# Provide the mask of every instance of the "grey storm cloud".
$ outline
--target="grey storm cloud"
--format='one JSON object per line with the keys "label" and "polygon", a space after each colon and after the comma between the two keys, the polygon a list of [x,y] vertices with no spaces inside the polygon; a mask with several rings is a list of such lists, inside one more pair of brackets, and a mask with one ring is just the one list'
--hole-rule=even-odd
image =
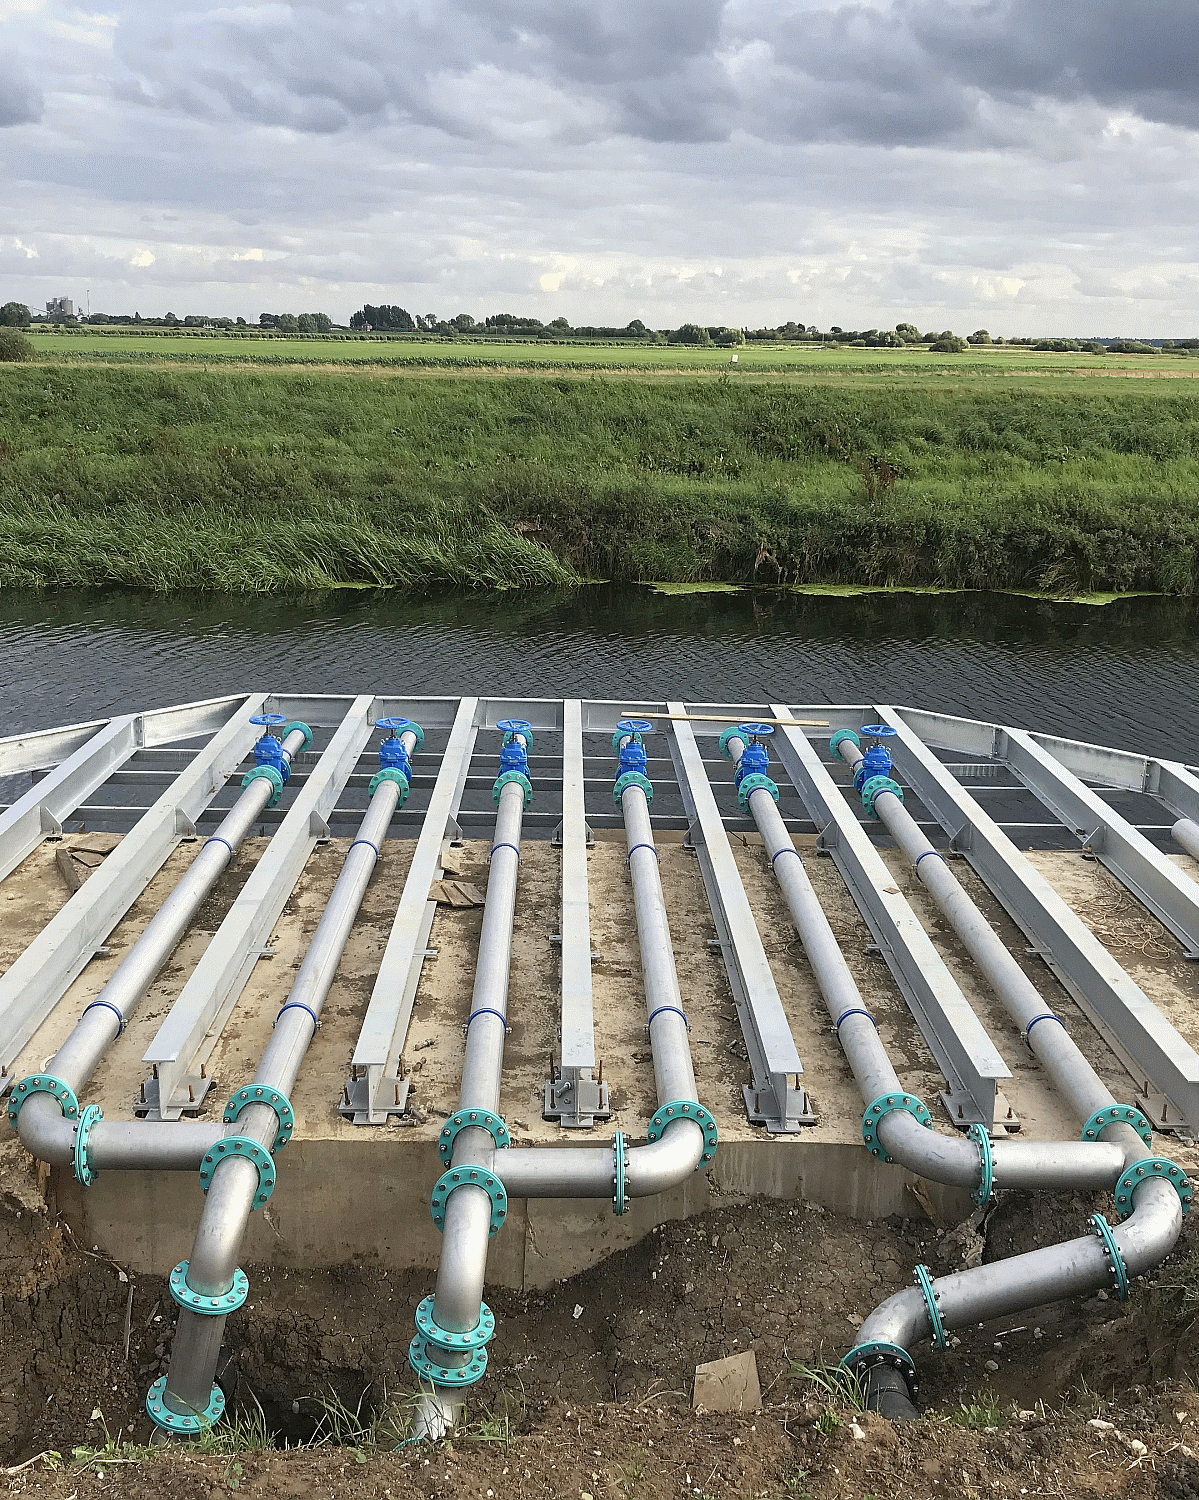
{"label": "grey storm cloud", "polygon": [[25,73],[12,61],[0,56],[0,128],[37,122],[42,116],[44,103],[41,91]]}

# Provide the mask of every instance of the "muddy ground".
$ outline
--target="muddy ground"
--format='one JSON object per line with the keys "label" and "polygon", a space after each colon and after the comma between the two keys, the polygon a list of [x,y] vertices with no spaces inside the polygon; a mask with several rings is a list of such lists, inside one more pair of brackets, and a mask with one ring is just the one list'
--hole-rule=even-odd
{"label": "muddy ground", "polygon": [[[1199,1312],[1199,1244],[1188,1225],[1176,1254],[1124,1305],[1102,1295],[970,1331],[944,1355],[921,1348],[923,1422],[902,1429],[839,1405],[804,1371],[838,1359],[875,1303],[909,1283],[917,1260],[937,1274],[1080,1232],[1093,1203],[1078,1196],[1030,1200],[1010,1194],[979,1224],[936,1226],[913,1198],[911,1217],[861,1224],[804,1203],[757,1199],[663,1226],[641,1243],[542,1293],[490,1295],[499,1322],[488,1375],[472,1394],[468,1433],[452,1444],[390,1450],[405,1425],[413,1383],[405,1359],[416,1304],[432,1287],[428,1272],[285,1272],[252,1266],[248,1306],[232,1320],[221,1377],[235,1411],[261,1408],[280,1445],[335,1432],[351,1444],[283,1452],[72,1455],[79,1446],[102,1450],[109,1437],[146,1443],[152,1435],[142,1405],[147,1384],[165,1368],[175,1313],[161,1277],[136,1276],[78,1243],[46,1213],[42,1186],[13,1144],[0,1155],[0,1455],[9,1492],[83,1499],[98,1495],[205,1497],[245,1492],[301,1496],[547,1496],[599,1500],[693,1496],[1037,1495],[1199,1497],[1199,1397],[1190,1384],[1192,1320]],[[689,1402],[696,1363],[752,1348],[764,1393],[761,1412],[736,1418],[692,1413]],[[329,1408],[389,1419],[369,1434],[329,1420]]]}

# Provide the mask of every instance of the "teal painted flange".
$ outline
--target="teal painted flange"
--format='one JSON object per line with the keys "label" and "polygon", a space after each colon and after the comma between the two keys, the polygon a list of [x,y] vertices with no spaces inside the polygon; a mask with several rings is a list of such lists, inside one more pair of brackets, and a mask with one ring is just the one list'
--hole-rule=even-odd
{"label": "teal painted flange", "polygon": [[863,806],[871,816],[878,817],[875,807],[875,799],[880,793],[889,792],[896,796],[901,803],[905,800],[902,787],[890,777],[878,776],[867,780],[861,788],[861,799]]}
{"label": "teal painted flange", "polygon": [[95,1182],[96,1174],[87,1159],[87,1142],[92,1126],[103,1117],[102,1109],[96,1105],[89,1105],[83,1109],[75,1128],[73,1168],[75,1178],[83,1187],[90,1187]]}
{"label": "teal painted flange", "polygon": [[626,790],[632,787],[638,787],[644,792],[647,804],[652,803],[654,793],[651,781],[644,775],[635,771],[628,771],[619,777],[614,784],[613,793],[614,805],[620,810],[623,795]]}
{"label": "teal painted flange", "polygon": [[489,1196],[492,1206],[489,1236],[493,1236],[505,1222],[507,1213],[507,1194],[498,1176],[477,1165],[465,1164],[447,1171],[436,1182],[432,1191],[430,1208],[433,1221],[440,1232],[444,1230],[446,1207],[449,1196],[458,1188],[472,1186],[483,1189]]}
{"label": "teal painted flange", "polygon": [[458,1367],[447,1367],[432,1359],[426,1351],[424,1338],[418,1333],[410,1343],[408,1354],[409,1364],[415,1374],[423,1381],[435,1385],[449,1387],[465,1387],[476,1383],[481,1379],[487,1368],[487,1350],[482,1347],[475,1350],[467,1363]]}
{"label": "teal painted flange", "polygon": [[990,1138],[985,1126],[977,1122],[969,1127],[968,1136],[978,1146],[980,1158],[980,1183],[971,1196],[978,1206],[985,1206],[992,1196],[994,1183],[993,1174],[993,1156]]}
{"label": "teal painted flange", "polygon": [[1115,1201],[1118,1213],[1123,1220],[1133,1212],[1133,1191],[1146,1181],[1159,1180],[1167,1182],[1177,1191],[1184,1215],[1189,1211],[1192,1197],[1192,1186],[1183,1169],[1167,1158],[1147,1157],[1136,1162],[1126,1170],[1117,1183],[1115,1190]]}
{"label": "teal painted flange", "polygon": [[624,742],[630,741],[639,745],[644,745],[643,737],[641,731],[622,731],[617,728],[612,737],[612,748],[614,752],[619,752]]}
{"label": "teal painted flange", "polygon": [[14,1128],[17,1128],[20,1111],[26,1101],[36,1093],[47,1093],[56,1100],[65,1118],[74,1119],[79,1116],[79,1105],[75,1094],[68,1084],[51,1074],[44,1073],[28,1076],[13,1086],[8,1105],[8,1117]]}
{"label": "teal painted flange", "polygon": [[267,764],[258,764],[244,776],[241,784],[243,788],[248,788],[256,779],[266,779],[272,784],[272,795],[266,806],[273,808],[280,800],[284,784],[282,775],[274,766]]}
{"label": "teal painted flange", "polygon": [[398,802],[401,808],[405,805],[410,792],[410,785],[408,779],[398,767],[388,766],[382,768],[374,774],[368,786],[368,794],[373,797],[379,786],[386,781],[396,782],[399,788]]}
{"label": "teal painted flange", "polygon": [[498,805],[503,788],[508,784],[516,783],[522,786],[524,791],[524,806],[526,810],[532,801],[533,789],[530,779],[523,773],[517,770],[509,770],[500,774],[494,783],[492,788],[493,802]]}
{"label": "teal painted flange", "polygon": [[224,1160],[240,1158],[252,1161],[258,1169],[259,1186],[253,1202],[253,1208],[262,1207],[270,1198],[274,1190],[276,1175],[275,1165],[270,1153],[256,1141],[244,1136],[223,1137],[204,1155],[200,1170],[200,1182],[202,1191],[207,1194],[216,1167]]}
{"label": "teal painted flange", "polygon": [[285,740],[291,733],[298,730],[303,732],[304,742],[297,753],[302,754],[308,751],[313,743],[313,736],[312,731],[308,724],[303,721],[294,720],[287,723],[281,733],[281,739]]}
{"label": "teal painted flange", "polygon": [[647,1142],[654,1143],[662,1136],[669,1125],[680,1120],[691,1120],[701,1126],[705,1140],[705,1149],[696,1168],[698,1172],[713,1160],[718,1143],[718,1134],[716,1122],[710,1111],[696,1101],[678,1100],[660,1107],[654,1115],[647,1130]]}
{"label": "teal painted flange", "polygon": [[1113,1274],[1117,1299],[1125,1302],[1129,1295],[1129,1284],[1127,1270],[1115,1240],[1112,1228],[1102,1214],[1097,1213],[1090,1216],[1089,1222],[1095,1232],[1104,1242]]}
{"label": "teal painted flange", "polygon": [[498,1150],[512,1146],[510,1133],[502,1118],[486,1109],[457,1110],[442,1128],[438,1141],[438,1151],[443,1163],[448,1166],[452,1160],[453,1144],[461,1129],[476,1128],[485,1130],[490,1134]]}
{"label": "teal painted flange", "polygon": [[225,1406],[225,1395],[218,1385],[213,1385],[207,1407],[202,1411],[197,1410],[186,1414],[177,1413],[167,1407],[163,1399],[167,1379],[165,1375],[160,1377],[150,1386],[146,1399],[146,1410],[155,1425],[165,1431],[180,1436],[194,1436],[215,1426],[223,1414]]}
{"label": "teal painted flange", "polygon": [[842,1359],[840,1367],[859,1377],[871,1368],[885,1366],[895,1369],[903,1376],[908,1387],[910,1395],[914,1398],[918,1391],[917,1369],[914,1360],[901,1346],[885,1341],[873,1341],[853,1347]]}
{"label": "teal painted flange", "polygon": [[858,732],[852,728],[837,730],[831,737],[829,743],[830,754],[839,755],[839,745],[848,740],[860,749],[861,741]]}
{"label": "teal painted flange", "polygon": [[614,1160],[614,1211],[616,1215],[622,1215],[629,1209],[626,1196],[628,1155],[624,1135],[619,1131],[614,1134],[613,1142]]}
{"label": "teal painted flange", "polygon": [[243,1110],[251,1105],[263,1105],[273,1110],[279,1123],[275,1138],[271,1148],[272,1155],[284,1148],[292,1137],[295,1121],[294,1111],[286,1095],[280,1090],[269,1086],[252,1084],[235,1091],[224,1108],[223,1119],[226,1124],[238,1119]]}
{"label": "teal painted flange", "polygon": [[878,1126],[889,1113],[899,1110],[909,1113],[925,1128],[932,1130],[931,1116],[926,1106],[917,1097],[905,1092],[896,1092],[880,1096],[865,1109],[862,1118],[862,1135],[864,1143],[872,1156],[886,1163],[892,1163],[894,1159],[888,1154],[878,1137]]}
{"label": "teal painted flange", "polygon": [[739,804],[743,811],[748,811],[750,795],[756,790],[763,789],[768,791],[777,805],[779,798],[779,791],[776,783],[768,776],[762,773],[754,773],[743,778],[737,790]]}
{"label": "teal painted flange", "polygon": [[1107,1127],[1116,1124],[1126,1124],[1131,1126],[1141,1138],[1146,1146],[1152,1146],[1152,1127],[1140,1109],[1134,1106],[1112,1105],[1096,1110],[1083,1125],[1081,1135],[1082,1141],[1098,1141]]}
{"label": "teal painted flange", "polygon": [[937,1303],[935,1290],[927,1266],[919,1264],[915,1267],[915,1281],[922,1291],[930,1319],[932,1342],[939,1351],[947,1347],[947,1338]]}
{"label": "teal painted flange", "polygon": [[741,725],[731,725],[720,734],[718,741],[719,750],[729,759],[733,759],[728,747],[729,741],[734,738],[746,740],[746,733]]}
{"label": "teal painted flange", "polygon": [[198,1314],[208,1316],[221,1316],[238,1310],[246,1301],[249,1287],[248,1276],[239,1268],[234,1269],[233,1282],[228,1291],[217,1296],[203,1296],[191,1289],[186,1280],[189,1262],[183,1259],[171,1272],[169,1282],[171,1296],[177,1305]]}
{"label": "teal painted flange", "polygon": [[496,1325],[494,1315],[485,1302],[480,1304],[480,1315],[475,1327],[467,1332],[453,1332],[442,1328],[433,1320],[434,1296],[428,1296],[419,1304],[415,1318],[417,1332],[428,1345],[453,1352],[458,1351],[468,1351],[484,1347],[493,1337]]}

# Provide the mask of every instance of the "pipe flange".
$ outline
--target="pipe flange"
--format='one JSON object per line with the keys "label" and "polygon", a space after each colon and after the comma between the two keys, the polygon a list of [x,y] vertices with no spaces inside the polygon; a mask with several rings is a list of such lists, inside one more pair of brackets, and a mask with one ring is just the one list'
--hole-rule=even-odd
{"label": "pipe flange", "polygon": [[858,732],[851,728],[837,730],[831,737],[829,743],[829,752],[835,756],[839,754],[839,746],[846,741],[850,741],[860,749],[861,741]]}
{"label": "pipe flange", "polygon": [[477,1383],[483,1376],[487,1367],[487,1350],[481,1347],[475,1350],[466,1364],[456,1367],[449,1367],[430,1357],[427,1352],[424,1338],[418,1333],[410,1343],[408,1354],[409,1365],[420,1380],[437,1386],[461,1388]]}
{"label": "pipe flange", "polygon": [[1104,1107],[1093,1112],[1082,1127],[1081,1139],[1086,1142],[1099,1140],[1105,1129],[1115,1124],[1128,1124],[1135,1130],[1146,1146],[1152,1146],[1152,1127],[1143,1112],[1135,1106],[1114,1105]]}
{"label": "pipe flange", "polygon": [[518,735],[524,740],[526,750],[533,750],[533,732],[531,724],[527,720],[513,718],[497,721],[496,728],[504,733],[503,745],[513,742]]}
{"label": "pipe flange", "polygon": [[878,814],[875,808],[875,798],[882,793],[890,793],[896,796],[902,805],[904,798],[903,788],[890,777],[876,776],[866,781],[861,789],[861,800],[864,808],[872,816],[877,818]]}
{"label": "pipe flange", "polygon": [[203,1410],[196,1409],[185,1414],[175,1412],[165,1404],[164,1397],[167,1379],[165,1375],[155,1380],[148,1390],[145,1406],[148,1414],[157,1427],[172,1434],[182,1436],[194,1436],[215,1426],[223,1414],[225,1406],[225,1396],[219,1385],[213,1385],[208,1404]]}
{"label": "pipe flange", "polygon": [[654,793],[652,784],[648,777],[636,771],[627,771],[616,780],[613,790],[613,800],[616,807],[620,811],[624,791],[637,786],[644,792],[647,804],[652,803]]}
{"label": "pipe flange", "polygon": [[246,1136],[229,1136],[221,1139],[204,1155],[200,1170],[200,1182],[202,1191],[207,1194],[215,1171],[222,1161],[239,1158],[250,1160],[258,1168],[259,1185],[252,1205],[255,1209],[264,1206],[269,1200],[275,1188],[276,1170],[272,1155],[258,1142]]}
{"label": "pipe flange", "polygon": [[480,1313],[478,1321],[472,1330],[465,1332],[454,1332],[440,1328],[433,1316],[435,1297],[427,1296],[418,1306],[415,1319],[418,1336],[422,1337],[426,1345],[452,1352],[473,1350],[483,1348],[494,1335],[496,1324],[494,1315],[485,1302],[480,1304]]}
{"label": "pipe flange", "polygon": [[532,800],[533,788],[530,779],[523,773],[517,770],[510,770],[502,773],[496,778],[492,789],[493,803],[498,805],[503,789],[507,785],[515,783],[520,785],[524,792],[524,808],[528,808]]}
{"label": "pipe flange", "polygon": [[443,1127],[438,1140],[438,1151],[443,1163],[448,1167],[451,1163],[454,1141],[461,1130],[471,1128],[484,1129],[490,1134],[498,1150],[511,1147],[511,1137],[507,1126],[501,1117],[488,1110],[473,1109],[456,1111]]}
{"label": "pipe flange", "polygon": [[1134,1190],[1147,1181],[1154,1180],[1163,1181],[1174,1187],[1179,1197],[1183,1214],[1189,1212],[1192,1196],[1192,1186],[1183,1169],[1169,1159],[1157,1157],[1147,1157],[1138,1161],[1127,1169],[1116,1184],[1115,1201],[1120,1218],[1125,1219],[1132,1213]]}
{"label": "pipe flange", "polygon": [[718,741],[718,747],[721,753],[728,759],[732,759],[728,746],[730,741],[734,738],[745,740],[747,736],[744,728],[740,725],[731,725],[720,734]]}
{"label": "pipe flange", "polygon": [[897,1092],[880,1096],[865,1109],[862,1118],[862,1135],[864,1143],[872,1156],[888,1164],[894,1161],[878,1138],[878,1128],[882,1121],[889,1113],[899,1110],[909,1113],[925,1128],[932,1130],[931,1116],[926,1106],[917,1097],[905,1092]]}
{"label": "pipe flange", "polygon": [[56,1100],[65,1118],[76,1119],[80,1113],[77,1097],[69,1085],[52,1074],[42,1073],[28,1076],[13,1086],[8,1105],[8,1117],[14,1128],[17,1128],[20,1111],[26,1101],[36,1093],[47,1093]]}
{"label": "pipe flange", "polygon": [[311,748],[313,743],[313,734],[309,725],[303,721],[293,720],[286,724],[281,733],[281,739],[285,740],[292,732],[301,731],[304,736],[304,742],[296,753],[303,754]]}
{"label": "pipe flange", "polygon": [[669,1125],[680,1120],[690,1120],[700,1125],[705,1138],[705,1147],[695,1171],[701,1171],[713,1160],[718,1143],[718,1132],[716,1122],[710,1111],[696,1101],[680,1100],[661,1106],[652,1118],[647,1131],[647,1142],[654,1143],[662,1136]]}
{"label": "pipe flange", "polygon": [[272,794],[267,804],[270,809],[276,806],[279,801],[283,791],[284,781],[282,774],[273,766],[265,763],[257,765],[244,776],[241,785],[243,789],[248,787],[257,779],[267,779],[272,784]]}
{"label": "pipe flange", "polygon": [[777,805],[779,798],[779,791],[776,783],[768,776],[758,771],[742,778],[737,788],[738,801],[743,811],[748,811],[750,797],[755,790],[764,789],[768,791]]}
{"label": "pipe flange", "polygon": [[616,1215],[623,1215],[628,1210],[627,1187],[628,1152],[623,1132],[614,1133],[613,1141],[614,1163],[614,1211]]}
{"label": "pipe flange", "polygon": [[249,1285],[248,1278],[240,1268],[234,1268],[232,1287],[226,1292],[216,1296],[204,1296],[194,1291],[186,1281],[189,1262],[183,1259],[171,1272],[169,1282],[171,1296],[178,1306],[204,1316],[224,1316],[237,1310],[247,1301]]}
{"label": "pipe flange", "polygon": [[74,1136],[73,1170],[75,1178],[83,1187],[90,1187],[96,1179],[96,1173],[87,1160],[87,1143],[90,1132],[94,1124],[103,1117],[103,1110],[98,1105],[89,1105],[83,1110],[75,1127]]}
{"label": "pipe flange", "polygon": [[971,1194],[973,1200],[980,1208],[988,1203],[994,1190],[993,1155],[990,1137],[985,1126],[979,1123],[973,1123],[966,1134],[978,1147],[980,1159],[980,1181],[978,1187]]}
{"label": "pipe flange", "polygon": [[285,1147],[292,1137],[295,1121],[294,1111],[287,1097],[281,1090],[261,1085],[250,1085],[235,1091],[226,1104],[223,1113],[224,1123],[231,1123],[238,1119],[243,1110],[251,1105],[262,1105],[273,1110],[279,1123],[275,1138],[271,1148],[272,1155]]}
{"label": "pipe flange", "polygon": [[388,730],[393,737],[400,737],[405,731],[413,734],[415,741],[413,753],[419,753],[423,746],[425,738],[423,729],[416,721],[403,717],[388,717],[375,720],[375,727]]}
{"label": "pipe flange", "polygon": [[447,1201],[453,1192],[462,1187],[478,1187],[488,1194],[492,1205],[489,1237],[493,1236],[505,1222],[507,1214],[507,1194],[499,1177],[479,1165],[466,1164],[446,1171],[436,1182],[432,1191],[430,1208],[433,1220],[439,1231],[444,1231]]}
{"label": "pipe flange", "polygon": [[395,782],[399,788],[399,806],[403,807],[408,799],[410,788],[409,779],[402,768],[394,766],[385,766],[375,773],[368,786],[368,793],[372,797],[382,783],[389,781]]}
{"label": "pipe flange", "polygon": [[930,1320],[932,1342],[939,1351],[947,1348],[947,1338],[937,1303],[937,1296],[927,1266],[918,1263],[914,1272],[916,1284],[921,1288]]}
{"label": "pipe flange", "polygon": [[1118,1300],[1125,1301],[1129,1298],[1129,1281],[1126,1267],[1116,1242],[1112,1228],[1103,1215],[1097,1213],[1090,1216],[1089,1222],[1093,1230],[1103,1241],[1112,1271]]}
{"label": "pipe flange", "polygon": [[918,1373],[914,1360],[901,1346],[885,1341],[874,1341],[854,1346],[840,1361],[840,1368],[859,1378],[872,1369],[883,1366],[896,1370],[904,1379],[913,1401],[918,1393]]}

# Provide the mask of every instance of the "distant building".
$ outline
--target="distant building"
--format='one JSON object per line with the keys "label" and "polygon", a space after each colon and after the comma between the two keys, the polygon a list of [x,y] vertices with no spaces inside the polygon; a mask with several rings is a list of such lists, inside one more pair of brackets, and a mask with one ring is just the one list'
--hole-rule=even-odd
{"label": "distant building", "polygon": [[46,314],[48,318],[53,318],[74,316],[75,312],[72,299],[57,296],[46,303]]}

